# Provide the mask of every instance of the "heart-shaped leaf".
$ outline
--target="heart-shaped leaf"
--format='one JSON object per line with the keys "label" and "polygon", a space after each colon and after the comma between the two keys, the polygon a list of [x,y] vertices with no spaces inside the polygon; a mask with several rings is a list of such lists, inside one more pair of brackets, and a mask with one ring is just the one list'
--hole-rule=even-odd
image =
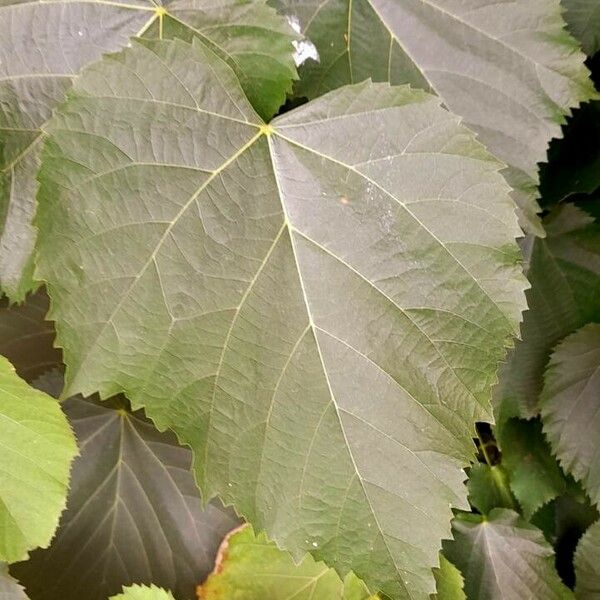
{"label": "heart-shaped leaf", "polygon": [[47,550],[34,552],[28,561],[13,565],[12,570],[35,600],[103,600],[120,590],[122,586],[137,582],[158,584],[174,591],[180,600],[192,600],[196,586],[211,570],[218,547],[226,533],[238,525],[238,519],[218,502],[211,503],[203,511],[197,488],[190,472],[191,456],[190,450],[178,445],[173,435],[158,432],[140,413],[129,413],[123,399],[114,399],[107,405],[75,397],[61,403],[78,438],[81,455],[74,463],[68,504],[53,542]]}
{"label": "heart-shaped leaf", "polygon": [[541,531],[523,519],[515,511],[497,508],[491,511],[486,518],[480,515],[460,513],[453,523],[454,542],[444,542],[444,553],[460,570],[465,579],[465,591],[468,598],[475,600],[495,600],[525,598],[532,598],[548,600],[567,600],[573,598],[573,594],[561,581],[553,566],[554,554],[551,545],[545,540]]}
{"label": "heart-shaped leaf", "polygon": [[61,346],[65,348],[68,393],[98,391],[105,397],[124,391],[136,408],[143,404],[159,428],[170,427],[195,450],[197,479],[208,499],[217,494],[298,558],[308,550],[344,573],[350,570],[393,597],[424,597],[434,590],[430,567],[437,564],[440,539],[449,534],[450,506],[466,506],[462,468],[472,456],[473,420],[490,418],[490,388],[507,339],[516,332],[524,300],[514,207],[495,162],[435,97],[420,91],[368,82],[342,89],[286,114],[267,126],[258,118],[228,66],[198,42],[143,41],[88,68],[51,124],[41,176],[39,277],[48,281]]}

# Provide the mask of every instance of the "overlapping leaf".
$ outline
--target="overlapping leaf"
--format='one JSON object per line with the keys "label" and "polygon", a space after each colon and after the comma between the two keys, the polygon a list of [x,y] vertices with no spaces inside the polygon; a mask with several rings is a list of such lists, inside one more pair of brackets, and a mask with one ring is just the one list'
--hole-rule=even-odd
{"label": "overlapping leaf", "polygon": [[493,508],[514,508],[515,504],[510,489],[508,477],[505,470],[502,465],[496,465],[490,466],[486,464],[476,464],[469,470],[468,491],[468,496],[470,504],[483,514],[488,514]]}
{"label": "overlapping leaf", "polygon": [[13,570],[34,600],[103,600],[120,590],[121,586],[136,582],[155,583],[173,591],[180,600],[192,600],[196,586],[210,571],[221,540],[238,522],[234,515],[216,502],[202,509],[198,491],[190,472],[191,452],[176,443],[174,436],[160,433],[138,413],[130,414],[123,403],[113,399],[108,406],[76,397],[65,401],[62,405],[76,433],[81,454],[74,464],[68,504],[53,542],[47,550],[32,553],[28,561],[13,566]]}
{"label": "overlapping leaf", "polygon": [[524,518],[529,519],[542,506],[565,491],[566,487],[566,480],[542,432],[542,426],[539,420],[531,420],[511,419],[502,427],[499,438],[500,446],[502,450],[502,463],[508,474],[511,489],[520,504]]}
{"label": "overlapping leaf", "polygon": [[465,579],[465,593],[470,600],[492,600],[530,598],[549,600],[561,600],[573,598],[572,592],[562,583],[554,568],[552,548],[545,539],[541,531],[527,522],[513,511],[505,509],[494,509],[487,517],[471,514],[460,514],[453,522],[454,542],[444,542],[444,554],[459,568]]}
{"label": "overlapping leaf", "polygon": [[273,4],[286,14],[298,20],[305,35],[317,45],[319,62],[310,60],[302,67],[298,93],[312,98],[346,83],[359,82],[370,76],[373,80],[407,84],[436,92],[451,110],[462,117],[492,153],[508,165],[504,174],[515,191],[514,196],[521,209],[522,226],[538,235],[542,233],[535,200],[538,163],[545,160],[548,141],[561,135],[559,123],[570,108],[594,94],[576,42],[565,31],[558,0],[504,0],[493,2],[486,0],[399,0],[392,2],[381,0],[273,0]]}
{"label": "overlapping leaf", "polygon": [[430,566],[436,565],[440,538],[449,534],[450,505],[465,506],[462,468],[471,456],[473,419],[488,419],[490,387],[507,338],[516,331],[524,299],[513,207],[495,161],[433,96],[409,88],[367,83],[343,89],[284,115],[266,127],[255,114],[230,69],[199,43],[146,41],[85,70],[68,102],[49,126],[40,193],[40,277],[48,281],[61,344],[65,350],[69,393],[99,391],[104,398],[123,390],[137,408],[142,402],[159,427],[170,427],[195,450],[197,478],[207,498],[218,494],[298,558],[307,550],[345,574],[350,569],[393,597],[424,597],[434,589]]}
{"label": "overlapping leaf", "polygon": [[335,571],[321,562],[317,562],[309,555],[305,556],[299,564],[295,563],[290,554],[278,549],[274,543],[269,541],[264,533],[255,534],[251,527],[246,526],[228,537],[220,551],[218,561],[214,571],[198,589],[198,600],[309,600],[316,599],[339,600],[376,600],[375,596],[370,595],[365,585],[350,572],[343,582]]}
{"label": "overlapping leaf", "polygon": [[576,580],[575,595],[578,600],[598,600],[600,597],[600,562],[598,558],[600,555],[600,521],[596,521],[586,532],[582,537],[578,544],[574,559],[576,574]]}
{"label": "overlapping leaf", "polygon": [[14,369],[7,359],[0,356],[0,443],[2,455],[2,468],[0,472],[0,560],[8,563],[26,558],[31,549],[48,545],[58,523],[59,516],[65,504],[71,462],[77,452],[75,440],[64,415],[54,399],[28,385],[14,373]]}
{"label": "overlapping leaf", "polygon": [[435,600],[467,600],[463,590],[464,580],[459,570],[442,555],[440,555],[440,567],[433,570],[436,581],[436,591]]}
{"label": "overlapping leaf", "polygon": [[284,100],[295,74],[292,45],[293,33],[286,23],[260,1],[232,0],[217,2],[209,0],[175,0],[164,8],[149,0],[126,0],[119,2],[100,0],[9,0],[0,4],[0,185],[0,289],[13,300],[21,301],[32,286],[32,255],[36,234],[31,222],[35,211],[36,178],[42,145],[40,129],[63,98],[75,75],[82,67],[99,58],[103,53],[124,48],[131,36],[195,35],[216,50],[235,67],[248,94],[261,114],[270,117]]}
{"label": "overlapping leaf", "polygon": [[48,298],[45,291],[41,290],[27,297],[26,303],[19,306],[9,305],[8,298],[0,299],[0,355],[4,356],[10,360],[19,376],[30,382],[34,380],[44,373],[61,365],[61,351],[53,346],[55,334],[53,324],[45,319],[49,304]]}
{"label": "overlapping leaf", "polygon": [[529,310],[525,312],[521,329],[522,341],[517,341],[508,361],[500,376],[500,385],[497,389],[495,412],[498,420],[503,421],[508,416],[519,416],[529,418],[539,412],[538,401],[542,388],[544,370],[553,349],[564,337],[596,318],[600,312],[600,226],[586,213],[570,204],[558,208],[545,219],[544,224],[548,235],[545,240],[536,239],[531,246],[527,275],[532,287],[527,292]]}
{"label": "overlapping leaf", "polygon": [[600,48],[600,4],[595,0],[562,0],[562,3],[565,8],[565,18],[572,33],[581,43],[584,51],[590,56],[596,53]]}
{"label": "overlapping leaf", "polygon": [[600,503],[600,461],[598,457],[600,453],[600,323],[591,323],[566,338],[557,348],[553,354],[546,372],[545,381],[541,402],[541,410],[545,433],[555,453],[566,472],[570,473],[583,484],[593,502]]}

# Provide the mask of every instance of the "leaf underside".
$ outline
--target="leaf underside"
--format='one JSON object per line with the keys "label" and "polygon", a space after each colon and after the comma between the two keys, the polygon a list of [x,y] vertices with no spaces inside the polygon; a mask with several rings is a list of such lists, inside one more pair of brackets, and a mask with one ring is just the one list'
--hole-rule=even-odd
{"label": "leaf underside", "polygon": [[460,570],[465,579],[465,590],[467,598],[475,600],[495,600],[503,598],[532,598],[548,600],[565,600],[573,598],[572,592],[562,583],[554,568],[554,554],[551,546],[544,538],[542,532],[511,510],[497,508],[491,511],[487,517],[473,514],[460,514],[453,522],[454,541],[444,543],[444,553]]}
{"label": "leaf underside", "polygon": [[597,457],[600,452],[600,323],[592,323],[585,326],[561,342],[553,353],[545,374],[544,388],[540,402],[544,431],[563,469],[581,481],[593,502],[600,506],[600,462]]}
{"label": "leaf underside", "polygon": [[32,553],[28,561],[13,565],[12,570],[35,600],[104,600],[130,583],[153,583],[172,590],[180,600],[193,600],[196,585],[211,570],[218,547],[225,534],[239,523],[234,515],[215,501],[203,510],[197,488],[190,472],[191,456],[189,449],[179,446],[171,434],[160,433],[138,413],[130,413],[114,399],[107,406],[75,396],[61,404],[78,438],[81,455],[74,463],[67,509],[63,514],[56,536],[48,549]]}
{"label": "leaf underside", "polygon": [[260,122],[228,66],[199,43],[143,41],[86,69],[66,104],[51,122],[41,175],[39,277],[47,281],[60,344],[65,350],[68,394],[99,392],[104,398],[122,391],[162,428],[169,427],[195,451],[197,479],[207,499],[217,494],[298,558],[308,550],[344,574],[350,570],[395,598],[425,598],[434,589],[430,567],[436,565],[440,539],[449,534],[450,506],[466,506],[462,468],[472,456],[472,421],[490,419],[489,392],[508,337],[516,332],[524,297],[513,207],[496,163],[438,100],[424,92],[369,82],[339,90],[276,119],[269,127]]}
{"label": "leaf underside", "polygon": [[58,404],[54,399],[31,387],[16,375],[13,367],[6,358],[0,356],[0,442],[2,446],[2,476],[0,482],[0,560],[8,563],[27,558],[29,551],[39,546],[44,547],[48,545],[57,525],[60,514],[65,505],[71,462],[77,452],[76,443],[67,421]]}
{"label": "leaf underside", "polygon": [[573,36],[579,40],[584,51],[590,56],[594,55],[600,48],[600,6],[596,0],[561,0],[565,10],[564,15]]}
{"label": "leaf underside", "polygon": [[297,95],[312,98],[346,83],[355,83],[370,77],[375,81],[388,81],[394,84],[405,83],[437,93],[449,109],[464,119],[490,151],[507,165],[504,173],[519,207],[521,225],[529,232],[543,236],[536,199],[538,163],[545,161],[548,141],[561,135],[560,124],[571,108],[595,95],[577,44],[564,29],[559,0],[511,0],[458,2],[454,0],[405,0],[390,2],[383,0],[272,0],[272,5],[298,21],[305,36],[315,44],[319,54],[319,61],[307,60],[301,67]]}
{"label": "leaf underside", "polygon": [[34,380],[49,370],[60,367],[62,362],[60,349],[53,347],[55,333],[53,324],[45,319],[49,306],[49,301],[46,294],[42,289],[28,297],[26,302],[20,306],[10,305],[7,298],[0,299],[0,355],[5,356],[13,365],[18,375],[29,382]]}
{"label": "leaf underside", "polygon": [[296,74],[293,58],[293,32],[282,18],[260,1],[232,0],[220,3],[209,0],[177,0],[165,3],[168,14],[162,17],[155,3],[148,0],[126,0],[119,2],[100,0],[38,0],[23,2],[9,0],[0,5],[0,184],[0,289],[14,301],[22,301],[28,291],[34,288],[32,256],[37,235],[32,223],[36,208],[37,174],[43,142],[41,128],[64,98],[75,76],[81,68],[100,58],[104,53],[117,51],[127,45],[131,36],[160,37],[196,36],[235,66],[245,89],[260,114],[271,117],[283,102]]}

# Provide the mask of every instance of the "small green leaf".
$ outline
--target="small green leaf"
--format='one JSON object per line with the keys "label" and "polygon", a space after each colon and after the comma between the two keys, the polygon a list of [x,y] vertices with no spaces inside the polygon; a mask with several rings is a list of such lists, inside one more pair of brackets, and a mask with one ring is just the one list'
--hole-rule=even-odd
{"label": "small green leaf", "polygon": [[550,447],[542,432],[542,424],[538,419],[526,421],[521,419],[510,419],[500,430],[498,439],[502,454],[502,463],[508,475],[512,492],[518,500],[525,518],[529,520],[539,508],[565,491],[566,487],[566,480],[556,460],[551,453]]}
{"label": "small green leaf", "polygon": [[214,571],[198,589],[199,600],[307,600],[314,599],[341,600],[366,600],[372,597],[364,583],[350,572],[343,582],[335,571],[321,562],[317,562],[308,554],[297,564],[290,554],[281,550],[262,533],[255,534],[251,526],[245,526],[226,538],[220,551]]}
{"label": "small green leaf", "polygon": [[496,465],[490,466],[486,464],[478,463],[470,468],[468,484],[467,485],[470,504],[483,514],[487,514],[494,508],[514,508],[514,503],[509,485],[508,477],[504,469],[501,465]]}
{"label": "small green leaf", "polygon": [[600,521],[596,521],[584,534],[580,540],[576,550],[574,559],[576,580],[575,595],[578,600],[599,600],[600,594]]}
{"label": "small green leaf", "polygon": [[544,239],[529,240],[527,276],[532,288],[526,292],[529,310],[524,313],[521,328],[521,341],[516,341],[514,351],[510,351],[508,363],[501,369],[500,383],[495,392],[495,413],[497,422],[502,423],[508,415],[529,418],[539,413],[538,403],[543,384],[543,374],[551,353],[556,344],[566,336],[589,322],[597,319],[600,312],[600,227],[588,214],[572,205],[567,204],[559,207],[543,221],[548,236]]}
{"label": "small green leaf", "polygon": [[464,584],[464,580],[459,570],[440,553],[440,564],[439,568],[433,568],[434,576],[436,580],[436,595],[433,597],[437,600],[466,600],[466,596],[463,588]]}
{"label": "small green leaf", "polygon": [[571,32],[580,42],[585,52],[590,56],[594,55],[600,48],[600,5],[597,0],[562,0],[562,4],[566,10],[564,14],[568,27]]}
{"label": "small green leaf", "polygon": [[75,438],[59,405],[53,398],[31,387],[18,377],[9,361],[0,355],[0,443],[2,447],[2,468],[0,478],[0,560],[10,562],[26,559],[31,549],[48,545],[57,526],[60,514],[65,506],[71,462],[77,453]]}
{"label": "small green leaf", "polygon": [[153,585],[149,586],[133,585],[129,587],[124,587],[122,593],[112,597],[108,600],[174,600],[173,595],[169,592],[157,587]]}
{"label": "small green leaf", "polygon": [[545,377],[545,383],[541,399],[542,418],[546,435],[562,467],[582,483],[593,502],[600,504],[600,462],[598,458],[600,451],[600,323],[590,323],[566,338],[558,345],[551,358]]}
{"label": "small green leaf", "polygon": [[493,509],[487,517],[460,512],[453,522],[454,541],[444,541],[444,553],[452,563],[458,567],[465,580],[465,591],[468,598],[474,600],[532,599],[541,600],[567,600],[573,598],[572,592],[562,583],[554,568],[554,553],[541,531],[526,521],[511,509]]}
{"label": "small green leaf", "polygon": [[22,587],[16,580],[11,577],[8,571],[8,566],[4,563],[0,563],[0,600],[29,600]]}

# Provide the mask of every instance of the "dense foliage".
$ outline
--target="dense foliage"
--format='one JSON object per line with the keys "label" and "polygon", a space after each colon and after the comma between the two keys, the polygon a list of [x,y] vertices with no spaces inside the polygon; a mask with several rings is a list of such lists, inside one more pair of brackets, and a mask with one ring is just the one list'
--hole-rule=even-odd
{"label": "dense foliage", "polygon": [[0,0],[0,290],[0,581],[2,600],[299,600],[600,598],[600,224],[600,101],[592,80],[600,74],[600,14],[594,0],[469,0],[270,0],[174,0],[158,6],[148,0]]}

